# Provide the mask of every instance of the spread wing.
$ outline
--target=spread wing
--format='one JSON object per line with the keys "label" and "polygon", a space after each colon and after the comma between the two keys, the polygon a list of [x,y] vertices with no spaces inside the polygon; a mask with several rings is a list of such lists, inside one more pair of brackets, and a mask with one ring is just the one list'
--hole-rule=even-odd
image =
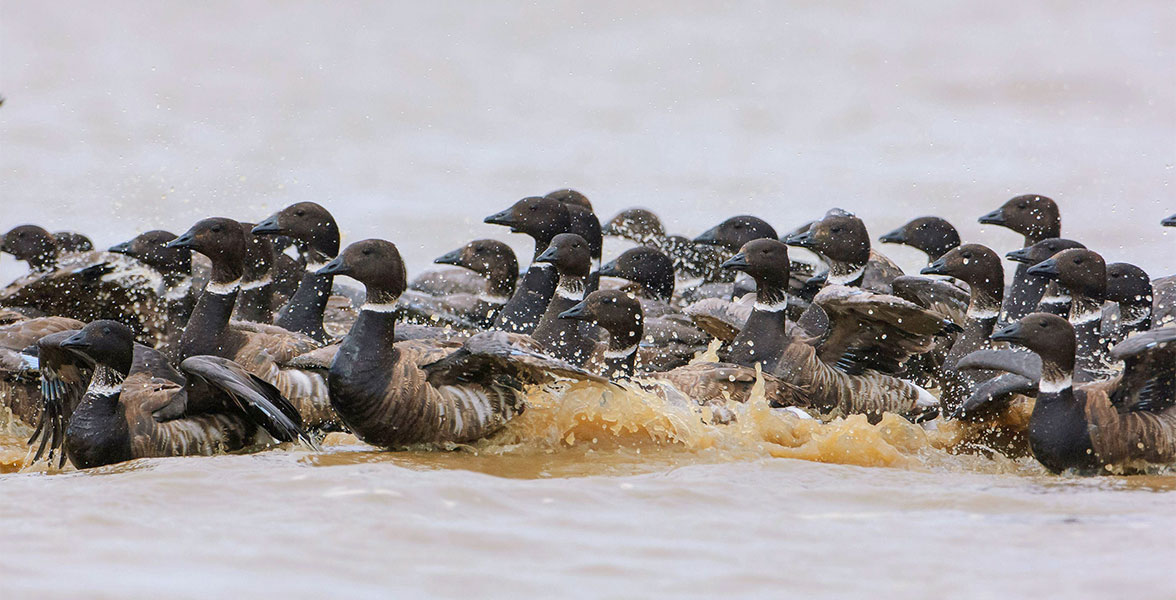
{"label": "spread wing", "polygon": [[828,315],[831,325],[817,349],[821,359],[850,374],[860,374],[869,368],[884,373],[899,373],[909,356],[927,352],[935,346],[935,336],[959,331],[959,327],[926,309],[899,297],[843,286],[827,286],[813,300]]}
{"label": "spread wing", "polygon": [[944,319],[957,324],[966,323],[968,306],[970,301],[970,292],[944,277],[905,275],[894,279],[891,283],[894,295],[900,297],[924,308]]}
{"label": "spread wing", "polygon": [[42,410],[33,434],[28,443],[32,446],[39,437],[41,439],[33,460],[40,460],[48,448],[50,462],[55,451],[59,452],[59,467],[65,463],[65,453],[60,451],[64,440],[65,432],[74,411],[80,403],[89,384],[93,369],[91,364],[80,356],[59,345],[74,334],[77,330],[65,330],[45,336],[37,342],[39,367],[41,382]]}
{"label": "spread wing", "polygon": [[454,385],[461,383],[490,380],[500,375],[512,377],[523,383],[541,383],[561,378],[607,382],[607,378],[592,374],[561,360],[553,358],[544,353],[538,343],[527,336],[513,335],[504,332],[493,331],[476,334],[467,339],[461,347],[443,358],[422,366],[427,373],[429,383],[435,386]]}
{"label": "spread wing", "polygon": [[[241,412],[276,439],[284,442],[297,441],[308,447],[317,448],[316,444],[302,428],[302,421],[297,409],[279,393],[275,387],[252,374],[239,365],[227,359],[211,356],[193,356],[182,362],[180,368],[190,380],[186,388],[189,398],[189,413],[199,405],[201,412],[214,412],[231,408]],[[228,401],[224,407],[216,407],[214,401],[202,397],[216,390],[218,398]]]}
{"label": "spread wing", "polygon": [[732,342],[746,324],[754,307],[754,294],[749,294],[738,300],[732,301],[719,298],[705,298],[686,307],[684,311],[697,327],[714,337],[726,343]]}
{"label": "spread wing", "polygon": [[1111,360],[1125,362],[1121,381],[1111,396],[1111,403],[1122,413],[1137,411],[1161,412],[1176,405],[1176,325],[1171,325],[1137,334],[1117,345],[1110,352]]}

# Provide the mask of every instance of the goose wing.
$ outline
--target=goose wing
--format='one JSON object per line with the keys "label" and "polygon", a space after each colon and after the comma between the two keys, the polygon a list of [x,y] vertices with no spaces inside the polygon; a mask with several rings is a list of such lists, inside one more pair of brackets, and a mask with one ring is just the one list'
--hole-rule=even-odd
{"label": "goose wing", "polygon": [[970,292],[945,277],[905,275],[894,279],[891,283],[894,295],[900,297],[924,308],[944,319],[960,325],[967,321],[967,311],[970,300]]}
{"label": "goose wing", "polygon": [[843,286],[827,286],[813,300],[829,316],[830,326],[817,348],[821,359],[850,374],[860,374],[869,368],[884,373],[899,373],[909,356],[927,352],[933,348],[935,336],[959,331],[959,327],[928,310],[899,297]]}
{"label": "goose wing", "polygon": [[78,330],[64,330],[42,337],[37,343],[37,360],[40,373],[42,406],[40,416],[28,444],[32,445],[41,438],[33,460],[40,460],[48,448],[50,462],[54,451],[59,452],[59,467],[65,463],[65,453],[60,451],[64,442],[65,432],[74,411],[80,403],[89,384],[93,371],[92,365],[79,355],[60,346],[62,342],[73,335]]}
{"label": "goose wing", "polygon": [[211,356],[194,356],[183,361],[180,366],[181,371],[188,376],[189,382],[185,388],[190,410],[198,408],[203,412],[233,410],[241,412],[276,439],[284,442],[295,441],[312,448],[318,447],[302,428],[302,421],[298,410],[280,394],[277,388],[247,371],[239,365],[227,359]]}
{"label": "goose wing", "polygon": [[460,348],[441,359],[421,366],[428,375],[428,382],[435,386],[449,385],[491,379],[496,375],[502,374],[511,376],[523,383],[542,383],[558,378],[566,378],[604,382],[608,380],[545,354],[539,344],[527,336],[513,335],[504,332],[493,331],[476,334],[467,339]]}
{"label": "goose wing", "polygon": [[1111,360],[1124,362],[1124,370],[1118,386],[1111,395],[1110,401],[1122,413],[1137,411],[1162,412],[1176,405],[1176,325],[1171,325],[1137,334],[1115,346],[1110,353]]}

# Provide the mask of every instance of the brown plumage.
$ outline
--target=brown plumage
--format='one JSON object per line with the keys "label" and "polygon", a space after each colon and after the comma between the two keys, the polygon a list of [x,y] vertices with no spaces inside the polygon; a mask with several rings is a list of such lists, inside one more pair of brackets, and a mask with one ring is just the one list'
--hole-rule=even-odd
{"label": "brown plumage", "polygon": [[23,350],[36,344],[39,339],[54,333],[79,329],[83,326],[82,322],[64,317],[41,317],[22,320],[0,327],[0,401],[19,422],[31,426],[37,422],[41,411],[41,389],[34,370],[29,367],[21,356]]}
{"label": "brown plumage", "polygon": [[74,466],[88,468],[138,458],[206,454],[238,449],[268,439],[264,433],[280,441],[298,440],[313,445],[300,428],[298,414],[273,388],[229,360],[205,356],[192,357],[181,363],[181,381],[158,377],[137,354],[155,352],[142,346],[136,350],[130,329],[114,321],[94,321],[59,344],[61,348],[77,353],[97,365],[84,397],[68,417],[56,422],[69,421],[64,436],[52,431],[53,445],[61,443]]}
{"label": "brown plumage", "polygon": [[458,347],[451,343],[428,341],[395,342],[396,317],[393,305],[406,286],[405,268],[394,244],[380,240],[366,240],[353,244],[321,270],[326,274],[351,276],[365,285],[368,299],[354,327],[341,344],[331,364],[329,379],[331,403],[342,420],[361,440],[392,449],[421,443],[459,443],[473,441],[492,434],[523,409],[523,386],[569,375],[590,379],[589,374],[540,354],[535,342],[495,331],[475,335]]}

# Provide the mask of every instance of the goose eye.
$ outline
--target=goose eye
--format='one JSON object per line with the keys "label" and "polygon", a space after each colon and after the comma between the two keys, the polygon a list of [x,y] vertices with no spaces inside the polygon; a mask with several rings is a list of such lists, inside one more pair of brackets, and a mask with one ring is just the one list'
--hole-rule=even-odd
{"label": "goose eye", "polygon": [[223,228],[220,225],[216,225],[211,228],[211,232],[217,233],[221,232]]}
{"label": "goose eye", "polygon": [[841,228],[839,227],[835,227],[831,229],[831,232],[836,234],[841,232]]}
{"label": "goose eye", "polygon": [[305,211],[300,209],[295,212],[295,216],[300,217],[306,216],[305,215]]}
{"label": "goose eye", "polygon": [[370,248],[366,248],[362,250],[362,254],[365,255],[371,255],[372,251]]}
{"label": "goose eye", "polygon": [[1044,329],[1048,327],[1048,324],[1045,322],[1041,322],[1039,325],[1040,328]]}
{"label": "goose eye", "polygon": [[1027,203],[1026,203],[1023,202],[1018,204],[1017,208],[1023,210],[1027,209]]}
{"label": "goose eye", "polygon": [[537,211],[538,207],[537,205],[531,205],[529,208],[529,210],[533,212],[536,211]]}

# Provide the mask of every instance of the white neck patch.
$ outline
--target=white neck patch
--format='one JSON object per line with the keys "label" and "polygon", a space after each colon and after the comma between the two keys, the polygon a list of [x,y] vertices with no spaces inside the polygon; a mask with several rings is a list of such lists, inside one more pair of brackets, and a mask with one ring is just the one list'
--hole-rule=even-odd
{"label": "white neck patch", "polygon": [[361,311],[366,311],[378,313],[393,313],[396,309],[396,303],[364,303],[360,308]]}
{"label": "white neck patch", "polygon": [[1040,393],[1053,394],[1058,393],[1064,390],[1072,387],[1072,376],[1067,376],[1061,379],[1055,380],[1042,379],[1039,384],[1039,389]]}
{"label": "white neck patch", "polygon": [[100,396],[108,396],[115,395],[121,392],[122,388],[123,378],[122,374],[109,367],[102,365],[98,365],[87,388],[87,395]]}
{"label": "white neck patch", "polygon": [[262,279],[242,284],[240,287],[241,290],[249,290],[258,289],[272,283],[272,278],[268,275]]}
{"label": "white neck patch", "polygon": [[575,277],[561,277],[556,292],[560,297],[569,300],[582,301],[584,297],[584,282],[581,278]]}
{"label": "white neck patch", "polygon": [[778,312],[787,309],[787,298],[773,303],[754,302],[753,309],[757,311],[768,312]]}
{"label": "white neck patch", "polygon": [[612,359],[626,358],[632,355],[638,348],[638,344],[636,344],[620,350],[606,350],[604,353],[605,358]]}
{"label": "white neck patch", "polygon": [[234,293],[239,289],[241,280],[240,278],[230,282],[224,283],[209,282],[206,286],[205,291],[211,293],[219,295],[228,295]]}
{"label": "white neck patch", "polygon": [[509,296],[500,296],[492,295],[486,292],[483,292],[477,295],[478,300],[489,304],[500,305],[507,303],[509,300]]}
{"label": "white neck patch", "polygon": [[847,273],[843,274],[834,274],[831,271],[827,278],[828,283],[839,285],[845,285],[853,282],[860,278],[864,272],[865,268],[865,264]]}

